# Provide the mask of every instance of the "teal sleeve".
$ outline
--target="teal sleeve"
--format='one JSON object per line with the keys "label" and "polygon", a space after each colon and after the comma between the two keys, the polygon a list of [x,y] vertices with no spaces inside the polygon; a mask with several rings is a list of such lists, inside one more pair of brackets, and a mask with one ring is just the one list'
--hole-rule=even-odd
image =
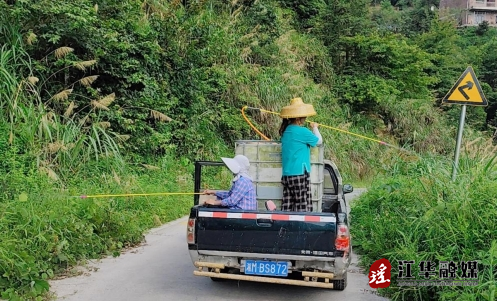
{"label": "teal sleeve", "polygon": [[307,128],[302,127],[300,132],[299,135],[299,140],[303,143],[310,145],[311,147],[315,147],[317,144],[319,140],[319,138]]}

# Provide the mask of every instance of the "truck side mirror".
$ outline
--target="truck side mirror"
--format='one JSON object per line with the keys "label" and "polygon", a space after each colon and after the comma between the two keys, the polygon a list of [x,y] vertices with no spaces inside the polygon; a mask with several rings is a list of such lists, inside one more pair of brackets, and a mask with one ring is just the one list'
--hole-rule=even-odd
{"label": "truck side mirror", "polygon": [[350,193],[353,192],[353,186],[349,184],[345,184],[344,186],[343,184],[343,190],[344,194]]}

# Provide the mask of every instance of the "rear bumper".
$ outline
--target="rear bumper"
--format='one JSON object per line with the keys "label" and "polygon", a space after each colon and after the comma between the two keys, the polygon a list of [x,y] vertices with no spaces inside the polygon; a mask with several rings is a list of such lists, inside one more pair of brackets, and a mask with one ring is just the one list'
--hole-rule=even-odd
{"label": "rear bumper", "polygon": [[325,279],[326,282],[309,281],[308,277],[305,278],[308,280],[300,280],[284,279],[268,277],[253,276],[238,274],[230,274],[226,273],[214,272],[198,271],[194,271],[194,275],[226,279],[239,280],[248,281],[269,283],[282,284],[302,286],[313,287],[328,288],[333,289],[333,283],[329,281],[332,279],[333,274],[330,273],[331,277]]}
{"label": "rear bumper", "polygon": [[[299,272],[312,270],[332,274],[330,279],[337,280],[344,278],[348,267],[351,261],[351,257],[346,252],[343,257],[328,257],[300,256],[277,254],[244,253],[215,251],[189,250],[191,259],[197,268],[203,267],[212,268],[217,265],[218,269],[231,268],[239,269],[243,273],[245,268],[241,263],[243,259],[262,259],[286,261],[292,261],[292,265],[289,269],[289,273],[294,272]],[[245,279],[251,281],[279,283],[279,280],[291,281],[287,279],[276,279],[272,278],[243,275],[215,273],[213,276],[211,272],[201,272],[200,270],[194,272],[195,275],[231,279],[236,279],[243,280],[239,277],[245,278],[258,279],[258,280]],[[270,281],[265,281],[268,279],[274,279]]]}

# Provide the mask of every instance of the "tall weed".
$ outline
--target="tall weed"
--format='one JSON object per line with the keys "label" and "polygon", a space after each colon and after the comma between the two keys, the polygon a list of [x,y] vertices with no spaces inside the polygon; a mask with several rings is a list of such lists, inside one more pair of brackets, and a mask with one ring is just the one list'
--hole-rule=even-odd
{"label": "tall weed", "polygon": [[[22,192],[14,198],[0,202],[0,285],[1,296],[9,300],[38,299],[50,289],[47,280],[88,259],[109,255],[118,256],[122,248],[140,243],[146,230],[182,216],[187,213],[193,201],[193,196],[117,197],[80,199],[78,195],[125,193],[188,192],[193,190],[193,179],[185,174],[192,174],[192,165],[185,161],[183,166],[170,158],[164,158],[155,169],[144,169],[140,173],[138,168],[134,168],[134,174],[101,173],[87,179],[81,177],[64,191],[48,185],[42,189],[33,189],[27,193]],[[45,181],[40,175],[33,175],[32,181]]]}
{"label": "tall weed", "polygon": [[[88,99],[85,106],[77,109],[75,103],[79,100],[75,88],[88,89],[98,76],[84,76],[77,79],[68,78],[67,73],[63,80],[49,80],[52,78],[57,79],[57,74],[72,69],[86,70],[97,62],[92,60],[84,61],[68,58],[74,49],[67,47],[60,47],[39,61],[32,60],[25,50],[20,34],[6,24],[2,24],[3,31],[8,31],[14,36],[12,44],[6,43],[0,49],[0,105],[1,110],[0,121],[7,130],[2,135],[7,135],[8,144],[16,148],[19,154],[28,156],[37,164],[37,168],[54,180],[66,180],[78,169],[91,160],[98,160],[104,157],[113,158],[113,168],[122,168],[123,160],[120,153],[119,140],[120,136],[110,130],[110,122],[103,122],[101,111],[106,111],[115,98],[114,94],[95,100]],[[52,64],[60,68],[47,76],[42,73],[36,75],[34,70],[50,70]],[[53,87],[60,89],[52,95]],[[71,79],[73,83],[66,83]]]}
{"label": "tall weed", "polygon": [[[416,162],[405,163],[406,167],[399,167],[397,173],[382,177],[375,181],[372,188],[354,204],[351,212],[352,228],[355,243],[354,247],[362,255],[361,264],[367,268],[377,259],[387,258],[395,269],[398,260],[415,260],[416,265],[425,260],[437,262],[442,261],[459,261],[478,260],[478,287],[400,287],[396,285],[397,273],[392,273],[392,283],[390,287],[379,291],[395,300],[463,300],[494,300],[497,275],[495,267],[497,233],[494,223],[494,218],[497,213],[497,166],[494,155],[480,162],[465,156],[462,160],[464,164],[458,174],[456,183],[450,180],[451,165],[449,160],[424,158]],[[484,148],[475,152],[483,157]],[[419,271],[415,268],[414,275]]]}

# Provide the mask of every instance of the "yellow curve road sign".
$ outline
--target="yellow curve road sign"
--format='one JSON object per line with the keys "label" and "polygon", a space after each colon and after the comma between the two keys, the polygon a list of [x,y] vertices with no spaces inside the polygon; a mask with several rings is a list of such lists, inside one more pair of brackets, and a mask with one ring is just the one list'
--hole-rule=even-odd
{"label": "yellow curve road sign", "polygon": [[455,84],[447,94],[442,100],[442,103],[457,104],[465,105],[482,106],[487,106],[488,104],[480,85],[473,70],[470,65],[463,73]]}

